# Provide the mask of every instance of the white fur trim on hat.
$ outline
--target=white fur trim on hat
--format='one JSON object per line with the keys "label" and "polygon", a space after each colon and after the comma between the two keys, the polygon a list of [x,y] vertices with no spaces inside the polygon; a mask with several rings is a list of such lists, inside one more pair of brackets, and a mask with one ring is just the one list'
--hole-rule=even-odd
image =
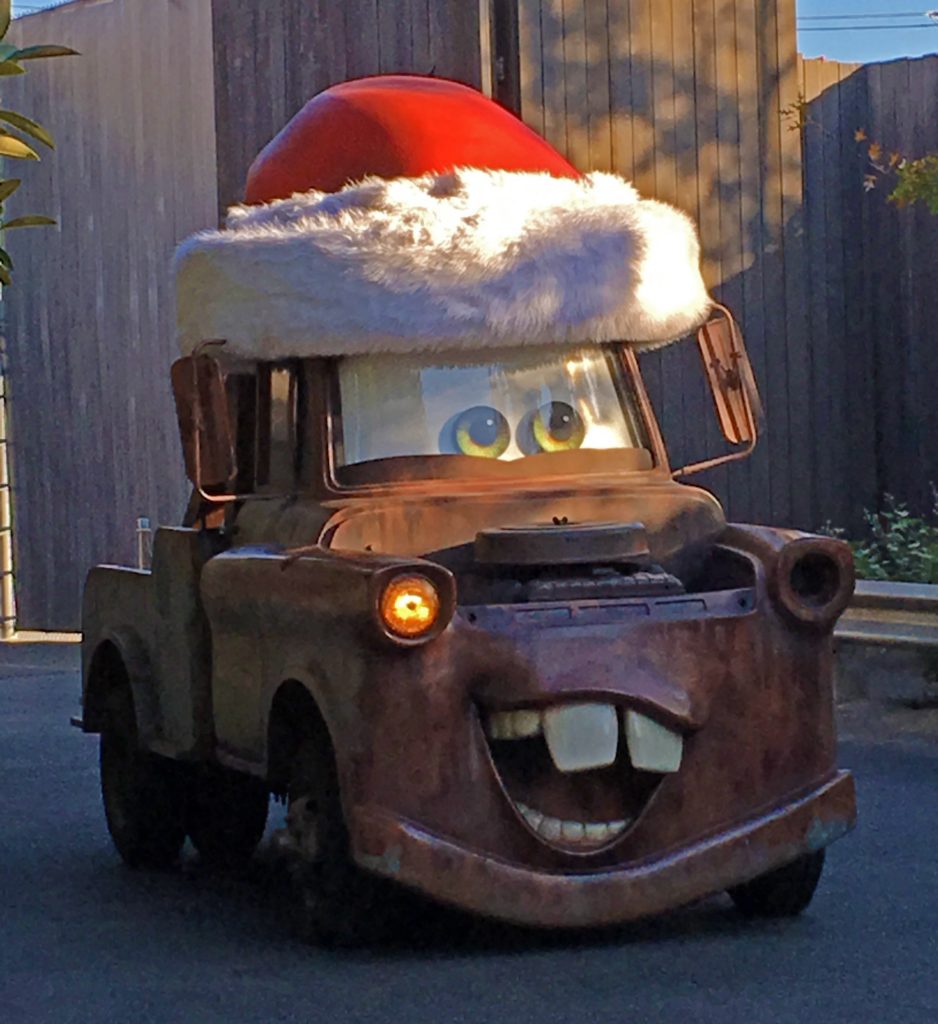
{"label": "white fur trim on hat", "polygon": [[371,178],[333,194],[314,191],[264,205],[231,208],[225,230],[201,232],[180,245],[176,258],[179,344],[185,353],[208,339],[225,339],[232,355],[264,359],[286,357],[623,340],[645,347],[675,340],[704,322],[712,305],[699,272],[699,243],[690,218],[667,204],[641,199],[631,185],[616,175],[596,172],[575,180],[546,174],[462,169],[447,174],[388,180]]}

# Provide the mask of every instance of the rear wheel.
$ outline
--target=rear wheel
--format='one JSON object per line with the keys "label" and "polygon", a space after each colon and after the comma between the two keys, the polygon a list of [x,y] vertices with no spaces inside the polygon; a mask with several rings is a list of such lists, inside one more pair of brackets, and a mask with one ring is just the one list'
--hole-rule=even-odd
{"label": "rear wheel", "polygon": [[387,882],[361,871],[351,860],[348,833],[342,812],[336,768],[329,743],[318,737],[303,742],[295,755],[290,784],[287,826],[293,860],[292,869],[296,898],[294,924],[302,940],[329,945],[354,945],[386,937],[395,919],[400,896]]}
{"label": "rear wheel", "polygon": [[203,862],[215,867],[227,868],[238,867],[249,861],[263,835],[268,815],[269,795],[266,783],[253,777],[216,767],[204,767],[195,776],[186,804],[186,830]]}
{"label": "rear wheel", "polygon": [[184,786],[182,767],[169,760],[150,753],[139,746],[133,700],[129,685],[116,688],[108,697],[100,740],[100,772],[102,797],[109,833],[122,859],[132,867],[166,868],[177,861],[185,836],[183,816]]}
{"label": "rear wheel", "polygon": [[730,895],[739,910],[745,915],[751,917],[779,917],[796,916],[810,904],[822,873],[825,856],[824,849],[804,856],[789,864],[729,890]]}

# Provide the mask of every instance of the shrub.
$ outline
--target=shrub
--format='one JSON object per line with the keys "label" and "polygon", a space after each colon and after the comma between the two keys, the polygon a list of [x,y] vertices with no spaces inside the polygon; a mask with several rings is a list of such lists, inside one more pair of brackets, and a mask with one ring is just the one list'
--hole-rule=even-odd
{"label": "shrub", "polygon": [[889,201],[901,208],[921,202],[934,214],[938,215],[938,154],[933,153],[913,158],[896,151],[887,154],[881,144],[875,141],[870,142],[864,129],[857,129],[854,138],[859,143],[867,144],[867,153],[871,169],[864,177],[864,188],[868,191],[876,188],[879,180],[889,181],[892,187],[888,197]]}
{"label": "shrub", "polygon": [[913,515],[906,504],[900,502],[892,495],[885,496],[883,509],[878,512],[863,511],[868,534],[862,539],[854,542],[844,537],[844,531],[827,525],[822,532],[847,539],[853,550],[858,578],[938,584],[938,490],[932,485],[933,503],[930,515],[922,517]]}

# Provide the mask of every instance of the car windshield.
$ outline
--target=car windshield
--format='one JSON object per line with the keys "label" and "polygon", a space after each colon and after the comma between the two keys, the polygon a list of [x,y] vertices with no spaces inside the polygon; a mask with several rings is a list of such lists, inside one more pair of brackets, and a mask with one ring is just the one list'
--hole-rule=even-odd
{"label": "car windshield", "polygon": [[508,349],[469,354],[425,354],[346,356],[338,365],[341,430],[336,440],[336,464],[339,468],[380,460],[434,456],[460,456],[504,464],[532,457],[579,451],[630,451],[634,468],[650,468],[651,457],[634,402],[614,351],[594,344],[566,349]]}

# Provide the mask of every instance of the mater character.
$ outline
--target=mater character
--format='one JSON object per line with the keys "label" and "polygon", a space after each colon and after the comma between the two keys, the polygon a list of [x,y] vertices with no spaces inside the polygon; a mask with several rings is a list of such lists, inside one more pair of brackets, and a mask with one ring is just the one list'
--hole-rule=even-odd
{"label": "mater character", "polygon": [[[683,213],[644,199],[614,174],[580,174],[521,122],[465,85],[396,75],[344,83],[317,96],[262,153],[251,170],[246,205],[231,210],[226,227],[191,238],[177,256],[181,358],[171,371],[193,498],[182,527],[157,531],[151,572],[104,566],[91,571],[84,598],[83,729],[101,733],[101,779],[108,826],[119,853],[131,865],[173,864],[187,834],[204,859],[229,864],[249,858],[263,833],[271,792],[289,805],[280,841],[295,866],[297,914],[305,934],[345,940],[376,926],[396,908],[384,879],[488,917],[546,927],[603,925],[653,914],[726,889],[745,914],[796,915],[813,897],[827,846],[855,823],[852,776],[835,768],[830,634],[854,587],[850,550],[838,540],[727,522],[715,497],[674,478],[750,451],[757,437],[758,398],[741,338],[728,311],[712,303],[700,278],[696,233]],[[729,454],[672,472],[635,352],[696,333]]]}

